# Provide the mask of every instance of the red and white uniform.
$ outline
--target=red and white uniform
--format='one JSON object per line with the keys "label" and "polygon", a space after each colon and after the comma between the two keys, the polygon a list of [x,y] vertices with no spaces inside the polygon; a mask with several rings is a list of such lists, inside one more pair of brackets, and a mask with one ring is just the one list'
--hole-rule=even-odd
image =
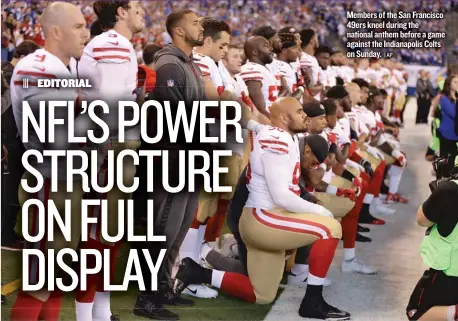
{"label": "red and white uniform", "polygon": [[334,78],[339,77],[343,79],[344,83],[348,83],[352,81],[355,77],[355,74],[354,69],[349,66],[344,65],[342,66],[331,66],[327,68],[331,70],[331,71],[334,77]]}
{"label": "red and white uniform", "polygon": [[365,80],[371,84],[374,82],[372,81],[377,81],[377,76],[374,70],[370,68],[364,69],[362,69],[358,68],[356,75],[357,78],[361,78]]}
{"label": "red and white uniform", "polygon": [[[240,99],[251,108],[253,107],[250,99],[249,98],[248,88],[243,80],[240,75],[235,75],[233,78],[225,66],[223,62],[219,62],[218,66],[221,77],[223,81],[224,89],[233,93],[236,97]],[[241,156],[243,156],[244,148],[243,144],[235,142],[235,137],[229,132],[227,137],[230,149]],[[243,128],[242,133],[244,140],[248,138],[248,130],[244,129]]]}
{"label": "red and white uniform", "polygon": [[[61,78],[65,79],[76,78],[76,75],[72,74],[69,68],[57,57],[43,49],[40,49],[20,60],[16,66],[11,81],[11,95],[13,112],[20,137],[24,141],[23,132],[23,107],[22,105],[23,101],[27,101],[36,117],[40,112],[40,101],[76,101],[78,96],[77,88],[38,88],[38,79],[57,79]],[[60,149],[62,150],[75,149],[81,150],[78,144],[69,144],[67,140],[68,135],[66,127],[58,126],[55,133],[55,141],[52,148],[48,145],[48,149]],[[29,130],[28,138],[28,142],[23,144],[26,150],[33,149],[40,151],[46,149],[46,142],[40,142],[40,141],[34,130]],[[52,171],[50,158],[45,157],[43,162],[39,162],[33,165],[45,178],[51,178]],[[58,159],[58,179],[62,181],[66,181],[66,159],[62,157]],[[57,118],[67,118],[67,110],[64,108],[58,108],[55,112]]]}
{"label": "red and white uniform", "polygon": [[265,66],[255,63],[249,61],[244,65],[242,66],[240,75],[244,81],[260,81],[262,85],[262,91],[264,98],[267,112],[270,112],[270,108],[273,103],[278,98],[279,88],[280,83],[272,72]]}
{"label": "red and white uniform", "polygon": [[363,122],[370,131],[370,132],[373,136],[378,130],[377,125],[377,121],[374,114],[364,106],[356,106],[352,108],[352,111],[356,113],[361,121]]}
{"label": "red and white uniform", "polygon": [[263,161],[263,156],[268,153],[272,153],[285,156],[285,165],[288,169],[288,189],[297,196],[300,195],[299,179],[300,177],[300,156],[298,142],[297,138],[292,136],[287,132],[278,128],[270,126],[264,126],[258,133],[255,138],[253,150],[250,154],[250,158],[249,167],[247,171],[247,186],[250,193],[245,207],[250,207],[268,209],[278,207],[275,203],[268,186],[265,175],[265,171],[275,171],[275,168],[265,168]]}
{"label": "red and white uniform", "polygon": [[326,87],[332,87],[336,85],[335,75],[333,74],[332,70],[328,67],[329,68],[325,69],[320,68],[320,70],[318,74],[318,82],[322,84]]}
{"label": "red and white uniform", "polygon": [[[100,99],[112,104],[117,105],[119,101],[136,101],[137,75],[138,68],[137,59],[137,55],[130,41],[125,37],[114,30],[109,30],[93,38],[85,48],[82,56],[78,63],[78,71],[79,77],[83,79],[88,78],[92,87],[83,89],[85,99],[90,101]],[[140,128],[137,126],[126,131],[125,136],[126,140],[138,140],[140,137]]]}
{"label": "red and white uniform", "polygon": [[352,112],[345,112],[345,116],[349,119],[351,127],[354,131],[355,130],[358,136],[358,137],[363,134],[369,134],[369,129],[361,119],[359,115],[354,111],[350,111]]}
{"label": "red and white uniform", "polygon": [[303,68],[312,68],[312,73],[311,86],[315,85],[319,83],[318,79],[318,75],[321,69],[316,58],[304,52],[301,53],[300,62],[300,67]]}
{"label": "red and white uniform", "polygon": [[297,77],[296,72],[297,74],[297,69],[294,69],[292,65],[287,63],[283,61],[278,60],[278,64],[280,76],[284,77],[290,91],[293,92],[296,90],[297,86]]}
{"label": "red and white uniform", "polygon": [[198,53],[193,53],[193,57],[200,69],[203,77],[209,76],[212,82],[217,89],[219,95],[224,91],[224,87],[223,80],[221,76],[220,71],[216,63],[211,57]]}

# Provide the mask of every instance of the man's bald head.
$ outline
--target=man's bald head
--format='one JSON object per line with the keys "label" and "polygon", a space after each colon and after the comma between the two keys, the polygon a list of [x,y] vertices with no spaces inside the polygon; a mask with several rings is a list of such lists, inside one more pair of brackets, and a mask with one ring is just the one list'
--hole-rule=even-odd
{"label": "man's bald head", "polygon": [[74,15],[81,12],[79,8],[72,3],[64,2],[52,2],[47,6],[42,15],[40,21],[41,26],[43,30],[45,37],[49,37],[48,36],[51,27],[56,26],[60,26],[64,24],[69,19],[67,19],[69,15]]}
{"label": "man's bald head", "polygon": [[244,51],[246,56],[249,60],[257,63],[266,64],[272,62],[272,49],[270,44],[268,40],[261,36],[253,36],[248,39],[245,43],[244,47]]}
{"label": "man's bald head", "polygon": [[270,111],[270,118],[273,126],[275,126],[285,130],[293,134],[298,133],[304,133],[306,130],[306,115],[303,110],[302,106],[299,101],[295,98],[291,97],[283,97],[276,100],[272,105]]}
{"label": "man's bald head", "polygon": [[46,41],[46,49],[53,54],[62,59],[66,65],[71,57],[78,59],[81,57],[84,47],[89,38],[89,31],[86,27],[86,21],[80,9],[73,4],[65,2],[52,2],[45,9],[40,21]]}

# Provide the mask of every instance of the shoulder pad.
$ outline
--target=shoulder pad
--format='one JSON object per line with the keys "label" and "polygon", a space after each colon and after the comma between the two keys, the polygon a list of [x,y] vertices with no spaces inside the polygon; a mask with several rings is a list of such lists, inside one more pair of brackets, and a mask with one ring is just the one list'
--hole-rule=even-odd
{"label": "shoulder pad", "polygon": [[294,143],[294,142],[290,134],[283,130],[276,127],[266,126],[257,134],[257,138],[263,151],[277,153],[275,154],[280,154],[289,155],[289,146]]}
{"label": "shoulder pad", "polygon": [[264,77],[263,78],[263,73],[257,68],[255,64],[246,64],[241,67],[241,71],[240,75],[243,80],[246,81],[254,80],[257,81],[262,81]]}
{"label": "shoulder pad", "polygon": [[125,38],[121,37],[114,33],[109,31],[95,37],[91,42],[92,48],[92,56],[95,60],[99,62],[110,63],[123,63],[130,62],[131,60],[132,45]]}

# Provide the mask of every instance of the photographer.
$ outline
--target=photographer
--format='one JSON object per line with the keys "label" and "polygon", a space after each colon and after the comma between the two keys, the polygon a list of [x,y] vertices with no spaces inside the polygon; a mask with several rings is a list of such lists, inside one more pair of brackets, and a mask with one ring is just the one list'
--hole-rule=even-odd
{"label": "photographer", "polygon": [[[453,180],[442,180],[430,196],[418,210],[417,215],[417,221],[420,226],[428,228],[421,246],[421,253],[424,263],[431,268],[425,272],[417,284],[411,296],[406,312],[409,320],[445,320],[449,321],[458,320],[458,202],[458,179]],[[458,174],[458,166],[453,170]],[[454,178],[458,178],[456,174]]]}

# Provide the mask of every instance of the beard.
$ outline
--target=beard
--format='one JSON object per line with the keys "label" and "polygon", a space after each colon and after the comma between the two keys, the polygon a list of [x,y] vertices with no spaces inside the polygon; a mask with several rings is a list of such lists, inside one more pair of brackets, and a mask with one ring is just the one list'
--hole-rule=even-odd
{"label": "beard", "polygon": [[203,39],[201,40],[193,38],[188,32],[186,32],[184,37],[184,41],[191,46],[194,47],[202,46],[204,43]]}

